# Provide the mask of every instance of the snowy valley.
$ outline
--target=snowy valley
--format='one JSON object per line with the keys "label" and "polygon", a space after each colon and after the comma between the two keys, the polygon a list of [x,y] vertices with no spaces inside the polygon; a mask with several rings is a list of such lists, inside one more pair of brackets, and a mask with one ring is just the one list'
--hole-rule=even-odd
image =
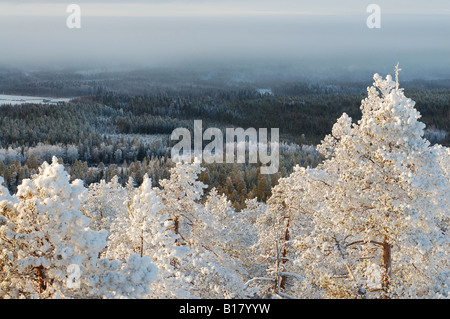
{"label": "snowy valley", "polygon": [[[412,298],[449,298],[450,148],[424,138],[426,128],[413,100],[399,86],[398,77],[375,75],[360,104],[349,112],[361,113],[356,120],[345,111],[336,117],[330,130],[316,144],[318,132],[311,126],[311,132],[299,136],[295,128],[283,131],[286,143],[281,156],[281,172],[270,176],[260,174],[257,165],[174,163],[168,157],[169,138],[163,138],[178,124],[191,122],[183,115],[186,107],[194,118],[204,111],[190,105],[182,94],[176,98],[161,95],[134,97],[106,93],[78,99],[64,105],[45,105],[2,106],[2,135],[3,159],[0,166],[0,260],[0,298],[68,298],[224,299]],[[225,91],[217,94],[233,103],[209,103],[209,118],[226,128],[215,114],[238,125],[243,123],[239,103],[260,105],[281,105],[283,109],[297,108],[308,114],[307,104],[317,98],[342,98],[347,103],[348,95],[301,96],[297,101],[288,96],[245,92]],[[24,130],[13,131],[20,119],[26,118],[22,111],[37,115],[26,120],[38,128],[39,136]],[[435,128],[442,131],[439,142],[449,141],[443,126]],[[306,116],[304,120],[322,122],[320,118]],[[443,103],[448,112],[448,89]],[[144,138],[157,132],[163,134],[156,138]],[[210,101],[218,100],[211,94]],[[169,107],[159,108],[165,102]]]}

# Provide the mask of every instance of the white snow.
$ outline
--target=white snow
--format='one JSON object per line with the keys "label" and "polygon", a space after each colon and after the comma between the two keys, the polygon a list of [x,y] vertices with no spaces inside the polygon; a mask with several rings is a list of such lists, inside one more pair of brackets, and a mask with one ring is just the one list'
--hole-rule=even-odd
{"label": "white snow", "polygon": [[264,95],[273,95],[273,93],[271,89],[267,88],[258,88],[257,91],[259,94]]}
{"label": "white snow", "polygon": [[0,94],[0,105],[19,105],[27,103],[42,104],[56,104],[60,102],[69,102],[71,98],[52,98],[44,97],[26,96],[6,95]]}

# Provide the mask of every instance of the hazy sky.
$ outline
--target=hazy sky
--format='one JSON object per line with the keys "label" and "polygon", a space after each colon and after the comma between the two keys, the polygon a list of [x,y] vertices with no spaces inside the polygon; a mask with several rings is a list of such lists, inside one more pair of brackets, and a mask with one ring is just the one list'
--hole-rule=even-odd
{"label": "hazy sky", "polygon": [[407,14],[427,14],[450,15],[450,7],[447,0],[409,1],[405,0],[373,1],[349,0],[340,1],[336,0],[307,1],[291,0],[156,0],[77,0],[73,1],[49,0],[34,1],[30,0],[3,0],[0,4],[0,15],[35,15],[39,16],[58,15],[63,15],[68,4],[73,3],[82,5],[83,14],[90,16],[195,16],[228,15],[269,15],[292,14],[302,15],[307,14],[319,15],[354,14],[365,12],[365,8],[371,3],[376,3],[382,7],[384,13]]}
{"label": "hazy sky", "polygon": [[[0,5],[0,66],[46,67],[50,66],[84,68],[128,66],[153,66],[194,65],[206,63],[224,66],[242,63],[258,63],[276,65],[289,65],[350,70],[361,68],[372,69],[386,67],[389,71],[397,61],[413,73],[425,72],[429,75],[445,76],[450,68],[450,0],[411,1],[401,0],[394,1],[328,0],[322,1],[270,0],[189,0],[171,1],[75,0],[71,2],[53,0],[34,1],[22,0],[1,0]],[[70,2],[81,6],[81,29],[68,29],[66,25],[67,14],[66,9]],[[370,3],[377,3],[381,9],[381,29],[368,29],[366,19],[371,14],[365,11]]]}

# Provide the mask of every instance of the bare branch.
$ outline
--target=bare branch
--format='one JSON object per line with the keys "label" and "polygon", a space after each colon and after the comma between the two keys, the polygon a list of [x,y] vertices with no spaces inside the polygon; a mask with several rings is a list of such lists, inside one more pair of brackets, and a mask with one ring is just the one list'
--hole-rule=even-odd
{"label": "bare branch", "polygon": [[362,244],[369,244],[367,243],[383,246],[383,243],[377,241],[369,240],[370,241],[358,240],[360,241],[356,241],[345,245],[345,248],[347,248],[353,245]]}
{"label": "bare branch", "polygon": [[245,285],[247,285],[252,282],[258,280],[274,281],[275,281],[275,278],[261,277],[256,277],[254,278],[253,278],[246,282]]}

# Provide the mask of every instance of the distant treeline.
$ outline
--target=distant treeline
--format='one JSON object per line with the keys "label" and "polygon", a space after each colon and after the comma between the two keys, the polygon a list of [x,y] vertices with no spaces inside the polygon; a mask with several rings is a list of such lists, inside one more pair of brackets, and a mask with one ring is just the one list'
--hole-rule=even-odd
{"label": "distant treeline", "polygon": [[[286,90],[291,94],[269,95],[261,95],[253,90],[206,90],[201,94],[187,94],[179,93],[131,96],[109,93],[87,97],[94,102],[101,103],[123,111],[124,115],[120,120],[117,129],[119,133],[132,133],[145,134],[154,133],[155,129],[162,133],[164,129],[172,131],[170,126],[178,121],[183,121],[184,126],[191,125],[194,119],[202,119],[205,125],[214,125],[263,128],[279,128],[282,136],[287,140],[300,144],[318,144],[325,135],[330,133],[332,125],[341,114],[345,112],[356,121],[361,117],[360,107],[362,99],[366,98],[366,93],[349,93],[339,88],[323,88],[315,86],[293,86]],[[416,107],[422,115],[422,120],[428,127],[427,133],[432,143],[438,142],[443,145],[449,145],[450,117],[450,89],[441,88],[437,89],[409,89],[406,94],[416,102]],[[161,125],[157,128],[148,124],[153,117],[166,119],[166,126]]]}
{"label": "distant treeline", "polygon": [[[204,130],[208,127],[279,128],[281,141],[293,144],[300,148],[282,154],[279,174],[272,176],[259,176],[257,166],[245,165],[239,169],[225,165],[211,165],[202,178],[209,185],[226,194],[233,202],[236,208],[240,208],[246,198],[257,197],[264,202],[278,177],[290,173],[294,164],[316,166],[322,159],[312,151],[301,149],[301,145],[316,145],[330,132],[333,125],[344,111],[356,121],[361,117],[360,105],[366,94],[352,88],[299,84],[274,87],[273,94],[262,95],[252,88],[206,88],[190,90],[163,90],[156,93],[141,95],[119,94],[101,88],[92,94],[59,105],[41,105],[33,104],[0,106],[0,175],[4,176],[8,187],[13,192],[21,180],[33,174],[44,160],[49,161],[54,154],[63,161],[73,178],[82,178],[87,184],[112,178],[116,172],[124,185],[131,175],[138,184],[146,172],[157,182],[162,176],[166,176],[171,164],[167,159],[171,145],[169,134],[177,127],[192,128],[194,120],[202,120]],[[439,143],[445,146],[450,146],[450,88],[410,88],[405,94],[416,102],[416,107],[422,115],[421,121],[427,125],[426,136],[432,143]]]}

